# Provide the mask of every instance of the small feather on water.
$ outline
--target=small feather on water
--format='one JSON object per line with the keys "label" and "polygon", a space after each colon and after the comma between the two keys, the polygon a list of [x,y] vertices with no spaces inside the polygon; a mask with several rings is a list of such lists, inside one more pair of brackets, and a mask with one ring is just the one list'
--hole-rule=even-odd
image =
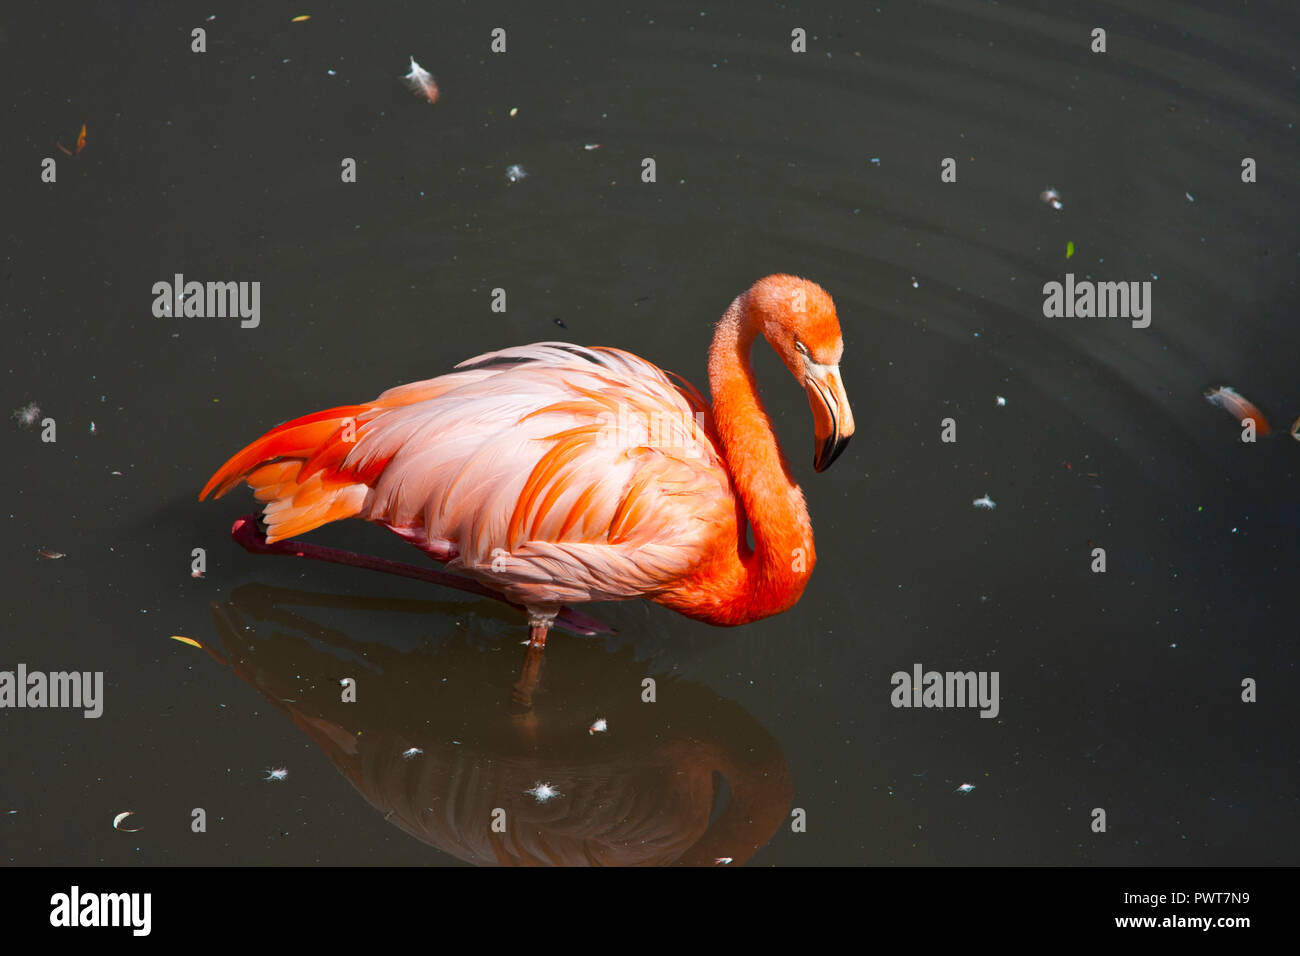
{"label": "small feather on water", "polygon": [[1234,416],[1240,424],[1248,418],[1253,419],[1257,433],[1263,436],[1270,434],[1271,429],[1267,420],[1259,409],[1234,389],[1228,386],[1220,386],[1207,390],[1204,395],[1208,402],[1224,409]]}
{"label": "small feather on water", "polygon": [[524,792],[534,797],[538,803],[545,803],[552,799],[563,796],[561,792],[550,784],[546,783],[538,782],[534,787]]}
{"label": "small feather on water", "polygon": [[431,104],[437,103],[440,93],[438,86],[433,76],[416,62],[412,56],[410,60],[410,70],[404,77],[412,91],[426,99]]}
{"label": "small feather on water", "polygon": [[41,414],[41,408],[35,403],[29,403],[29,404],[15,410],[12,417],[23,427],[30,427],[36,424],[40,420]]}

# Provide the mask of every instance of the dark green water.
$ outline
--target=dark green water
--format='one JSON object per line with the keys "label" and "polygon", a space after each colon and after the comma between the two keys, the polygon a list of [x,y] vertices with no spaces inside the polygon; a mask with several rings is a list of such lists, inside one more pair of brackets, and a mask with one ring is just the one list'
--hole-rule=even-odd
{"label": "dark green water", "polygon": [[[0,16],[5,154],[0,304],[6,340],[1,409],[36,405],[57,423],[56,443],[6,417],[3,669],[104,671],[104,712],[0,710],[0,859],[17,864],[445,864],[492,857],[483,829],[493,805],[552,840],[597,841],[656,863],[678,858],[742,790],[769,822],[738,857],[760,864],[1295,864],[1299,857],[1295,613],[1300,445],[1285,434],[1300,410],[1296,274],[1296,10],[1289,4],[952,3],[532,7],[308,3],[293,12],[154,3],[6,10]],[[532,723],[508,716],[524,623],[508,609],[409,580],[243,553],[226,532],[254,504],[246,491],[200,506],[196,491],[229,454],[277,422],[438,374],[487,349],[556,338],[628,349],[703,386],[712,321],[754,279],[777,270],[814,278],[835,297],[845,337],[844,373],[858,434],[833,469],[815,476],[807,401],[764,346],[755,358],[766,401],[811,505],[820,562],[801,604],[780,617],[721,631],[642,602],[585,609],[619,629],[615,639],[552,636]],[[152,316],[153,284],[179,273],[193,279],[261,282],[261,322]],[[924,669],[999,672],[1000,713],[891,707],[891,673]],[[1043,317],[1043,285],[1069,273],[1096,281],[1151,282],[1151,321]],[[1275,433],[1251,445],[1202,391],[1232,385],[1269,415]],[[416,552],[360,523],[316,531],[310,539],[413,561]],[[443,96],[431,107],[402,86],[410,54],[437,76]],[[547,780],[565,795],[541,806],[521,791]],[[338,679],[358,677],[358,703],[340,704]],[[186,634],[221,653],[224,664],[168,636]],[[207,549],[207,576],[190,577],[191,549]],[[114,831],[113,816],[129,809],[140,832]],[[192,28],[207,29],[207,53],[189,52]],[[1095,546],[1107,548],[1107,573],[1088,570]],[[507,53],[488,52],[496,26],[507,29]],[[640,182],[642,158],[656,158],[657,183]],[[1258,704],[1240,701],[1244,678],[1258,681]],[[1088,50],[1096,26],[1107,29],[1107,53]],[[57,183],[40,182],[43,158],[57,160]],[[345,157],[357,160],[357,183],[339,182]],[[508,290],[504,315],[488,308],[495,287]],[[190,832],[193,808],[207,811],[207,833]],[[791,52],[792,29],[807,30],[807,53]],[[1257,161],[1258,182],[1242,183],[1242,158]],[[644,677],[658,680],[657,702],[641,702]],[[940,182],[943,158],[956,159],[957,182]],[[957,420],[957,443],[939,441],[946,417]]]}

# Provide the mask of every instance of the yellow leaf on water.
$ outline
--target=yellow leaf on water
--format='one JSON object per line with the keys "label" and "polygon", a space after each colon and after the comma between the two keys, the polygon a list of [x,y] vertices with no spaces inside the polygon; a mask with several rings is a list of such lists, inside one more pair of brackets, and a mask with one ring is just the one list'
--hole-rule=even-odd
{"label": "yellow leaf on water", "polygon": [[291,22],[296,23],[305,21],[310,19],[310,15],[300,15],[292,18]]}
{"label": "yellow leaf on water", "polygon": [[193,646],[197,648],[202,648],[203,645],[199,642],[193,639],[184,636],[172,635],[171,639]]}

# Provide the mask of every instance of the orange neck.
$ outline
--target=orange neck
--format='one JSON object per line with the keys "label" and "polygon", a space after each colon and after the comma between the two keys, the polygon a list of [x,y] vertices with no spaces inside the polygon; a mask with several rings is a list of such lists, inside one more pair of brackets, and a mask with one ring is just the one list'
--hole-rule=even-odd
{"label": "orange neck", "polygon": [[[712,570],[725,581],[726,623],[743,623],[786,610],[799,600],[815,562],[811,525],[802,492],[794,480],[759,396],[749,356],[759,331],[744,294],[733,302],[718,324],[709,355],[709,378],[713,401],[713,414],[725,458],[740,499],[736,542],[728,544]],[[746,518],[752,528],[755,545],[751,550],[746,539]]]}

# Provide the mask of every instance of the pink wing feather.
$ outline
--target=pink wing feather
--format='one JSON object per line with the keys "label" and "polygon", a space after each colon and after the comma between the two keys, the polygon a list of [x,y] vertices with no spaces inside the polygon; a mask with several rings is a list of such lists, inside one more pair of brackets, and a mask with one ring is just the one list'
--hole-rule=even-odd
{"label": "pink wing feather", "polygon": [[[245,477],[264,501],[270,541],[300,533],[341,517],[357,516],[387,526],[434,557],[501,590],[510,601],[537,606],[653,595],[685,577],[711,554],[722,532],[736,525],[735,497],[709,409],[691,385],[674,383],[658,367],[621,350],[546,342],[485,354],[460,364],[457,372],[388,390],[374,402],[299,419],[273,431],[227,462],[204,489],[224,491]],[[347,418],[355,422],[355,442],[341,438]],[[302,450],[301,434],[319,444]]]}

